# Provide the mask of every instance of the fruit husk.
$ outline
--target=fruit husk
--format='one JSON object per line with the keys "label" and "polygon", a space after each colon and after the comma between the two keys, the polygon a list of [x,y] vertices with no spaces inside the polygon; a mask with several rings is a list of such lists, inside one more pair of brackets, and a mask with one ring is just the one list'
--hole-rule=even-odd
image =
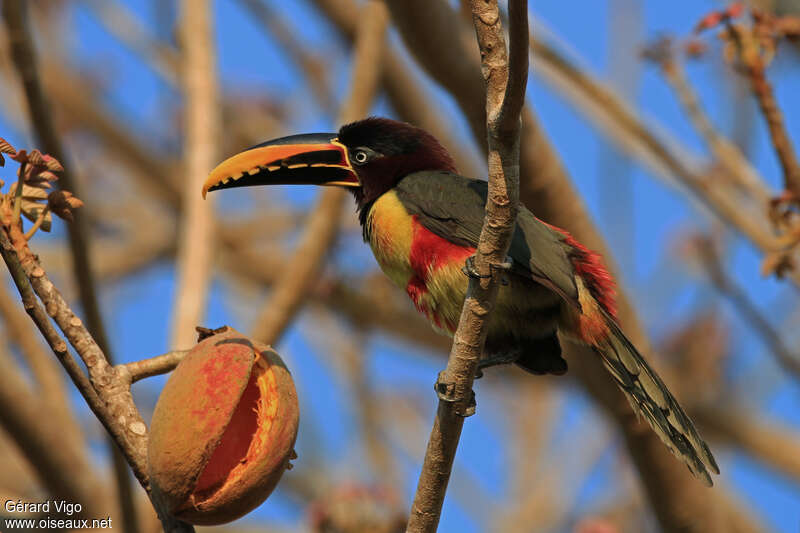
{"label": "fruit husk", "polygon": [[[299,411],[295,388],[290,374],[280,358],[270,347],[253,342],[234,330],[229,329],[197,344],[175,370],[160,395],[153,417],[148,447],[149,469],[154,488],[173,515],[182,520],[199,525],[222,524],[238,518],[261,504],[272,491],[289,465],[298,428]],[[261,445],[251,442],[256,435]]]}

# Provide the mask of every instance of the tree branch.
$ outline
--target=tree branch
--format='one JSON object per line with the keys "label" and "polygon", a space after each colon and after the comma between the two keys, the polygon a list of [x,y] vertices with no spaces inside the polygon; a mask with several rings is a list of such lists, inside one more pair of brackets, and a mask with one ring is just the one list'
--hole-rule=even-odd
{"label": "tree branch", "polygon": [[213,203],[205,202],[198,192],[208,173],[215,165],[217,142],[216,135],[219,130],[213,28],[210,2],[185,0],[182,4],[182,20],[181,25],[185,54],[184,84],[186,125],[185,156],[185,171],[188,177],[184,190],[177,259],[177,285],[173,312],[171,344],[176,350],[191,347],[195,341],[195,326],[202,321],[210,283],[212,252],[214,247],[213,214]]}
{"label": "tree branch", "polygon": [[528,29],[527,0],[509,0],[509,10],[516,15],[511,18],[511,63],[508,57],[497,1],[473,0],[472,5],[473,18],[486,84],[486,108],[489,154],[489,188],[485,217],[475,256],[475,265],[480,277],[471,277],[446,369],[441,373],[437,383],[440,399],[436,417],[427,448],[406,532],[432,532],[436,530],[464,419],[468,412],[473,395],[472,385],[488,331],[488,320],[495,303],[502,275],[498,266],[505,262],[517,216],[519,188],[519,113],[523,105],[528,72],[527,55]]}
{"label": "tree branch", "polygon": [[[332,247],[338,234],[345,191],[335,188],[324,190],[309,219],[300,241],[289,262],[253,327],[253,337],[269,344],[275,344],[286,327],[300,308],[306,294],[315,280],[323,260]],[[346,123],[361,118],[367,114],[376,91],[381,69],[380,61],[384,44],[385,31],[388,20],[388,14],[382,0],[369,0],[362,9],[364,23],[359,30],[355,47],[350,95],[340,110],[340,123]]]}
{"label": "tree branch", "polygon": [[750,297],[726,272],[716,246],[709,236],[697,235],[693,246],[713,286],[729,301],[744,320],[748,324],[760,335],[781,367],[796,380],[800,379],[800,360],[797,355],[790,350],[784,342],[778,330],[774,328]]}
{"label": "tree branch", "polygon": [[[445,146],[456,162],[461,172],[469,176],[476,176],[483,172],[470,147],[466,149],[464,141],[455,137],[451,128],[438,107],[432,104],[433,99],[405,58],[391,47],[383,47],[381,59],[381,80],[392,106],[401,119],[419,126],[432,134]],[[359,4],[354,0],[313,0],[318,7],[331,21],[348,41],[354,43],[362,21],[359,15]],[[451,64],[451,68],[459,68],[458,64]],[[391,2],[387,2],[392,10]],[[485,135],[480,141],[485,141]]]}
{"label": "tree branch", "polygon": [[[121,376],[108,362],[104,354],[82,322],[69,307],[47,276],[44,270],[28,248],[20,227],[8,219],[10,213],[5,213],[0,235],[0,252],[22,297],[26,309],[73,380],[89,406],[116,443],[139,481],[148,493],[167,532],[185,532],[194,531],[191,527],[171,517],[156,498],[151,494],[146,464],[147,428],[134,404],[129,387],[130,381]],[[53,327],[50,318],[54,320],[85,364],[89,372],[89,380],[68,352],[67,346]],[[36,300],[37,295],[47,311],[42,309]]]}
{"label": "tree branch", "polygon": [[142,360],[129,363],[122,365],[118,365],[117,371],[125,374],[130,384],[131,384],[146,378],[168,373],[175,369],[178,365],[189,352],[189,350],[175,350],[161,355]]}
{"label": "tree branch", "polygon": [[[60,177],[61,186],[79,198],[83,197],[81,189],[71,172],[71,167],[54,124],[50,106],[43,92],[37,68],[37,58],[28,20],[27,4],[22,0],[8,0],[3,3],[3,16],[6,24],[12,56],[24,88],[32,127],[41,148],[61,162],[65,168]],[[89,232],[85,215],[77,211],[73,222],[66,227],[71,248],[72,271],[88,326],[104,352],[112,359],[110,346],[100,310],[89,251]],[[113,445],[109,443],[117,485],[119,501],[126,530],[135,533],[139,531],[138,520],[131,490],[131,484],[124,460]]]}

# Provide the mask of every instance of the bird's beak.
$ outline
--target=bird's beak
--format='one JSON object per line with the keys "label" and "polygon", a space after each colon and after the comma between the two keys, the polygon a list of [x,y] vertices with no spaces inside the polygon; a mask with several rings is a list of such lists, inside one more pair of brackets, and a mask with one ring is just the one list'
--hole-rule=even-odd
{"label": "bird's beak", "polygon": [[225,160],[212,171],[203,186],[202,191],[204,199],[208,191],[237,187],[260,185],[297,184],[334,185],[349,187],[359,187],[360,183],[349,161],[346,147],[338,141],[335,134],[323,133],[290,136],[265,142],[248,149]]}

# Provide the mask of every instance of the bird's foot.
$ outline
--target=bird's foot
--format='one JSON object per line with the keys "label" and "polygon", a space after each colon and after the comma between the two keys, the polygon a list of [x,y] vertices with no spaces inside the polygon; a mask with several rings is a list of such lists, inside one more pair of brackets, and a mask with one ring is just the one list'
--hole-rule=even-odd
{"label": "bird's foot", "polygon": [[471,255],[465,260],[465,264],[462,268],[462,272],[467,276],[473,278],[479,279],[483,279],[490,278],[492,274],[484,275],[480,274],[477,269],[475,265],[475,256]]}
{"label": "bird's foot", "polygon": [[[461,271],[468,277],[479,279],[485,279],[489,278],[493,275],[491,274],[482,275],[477,269],[475,265],[475,255],[471,255],[465,260],[465,264]],[[490,263],[490,270],[495,269],[506,272],[512,268],[512,258],[507,256],[505,261],[501,263]],[[503,277],[501,281],[504,285],[508,284],[507,278]]]}
{"label": "bird's foot", "polygon": [[480,379],[483,375],[483,370],[491,367],[515,363],[521,355],[521,352],[517,351],[508,352],[497,354],[490,357],[487,357],[480,360],[477,367],[475,379]]}
{"label": "bird's foot", "polygon": [[[434,388],[439,399],[444,402],[453,403],[461,401],[457,396],[455,382],[449,382],[445,380],[445,372],[441,371],[438,376]],[[456,414],[462,417],[472,416],[476,410],[476,403],[474,391],[469,390],[470,397],[465,407],[457,409]]]}

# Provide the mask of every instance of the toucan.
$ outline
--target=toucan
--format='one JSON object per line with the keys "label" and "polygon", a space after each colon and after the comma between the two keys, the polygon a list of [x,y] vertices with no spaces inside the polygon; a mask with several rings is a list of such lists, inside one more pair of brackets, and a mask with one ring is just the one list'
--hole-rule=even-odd
{"label": "toucan", "polygon": [[[460,176],[450,155],[432,135],[410,124],[380,117],[371,117],[342,126],[339,132],[294,135],[261,143],[223,161],[210,174],[201,191],[204,197],[208,191],[255,185],[306,184],[347,187],[354,196],[365,242],[370,246],[382,271],[409,296],[417,310],[427,317],[435,329],[451,336],[456,330],[471,270],[463,268],[475,251],[483,221],[487,194],[487,181]],[[712,485],[709,472],[720,473],[711,451],[664,383],[621,330],[616,318],[614,281],[597,253],[588,250],[567,232],[539,219],[521,205],[507,260],[505,277],[490,319],[485,348],[485,360],[507,360],[509,353],[516,365],[534,374],[565,374],[568,365],[562,357],[559,335],[593,348],[634,409],[649,424],[665,444],[704,484]]]}

